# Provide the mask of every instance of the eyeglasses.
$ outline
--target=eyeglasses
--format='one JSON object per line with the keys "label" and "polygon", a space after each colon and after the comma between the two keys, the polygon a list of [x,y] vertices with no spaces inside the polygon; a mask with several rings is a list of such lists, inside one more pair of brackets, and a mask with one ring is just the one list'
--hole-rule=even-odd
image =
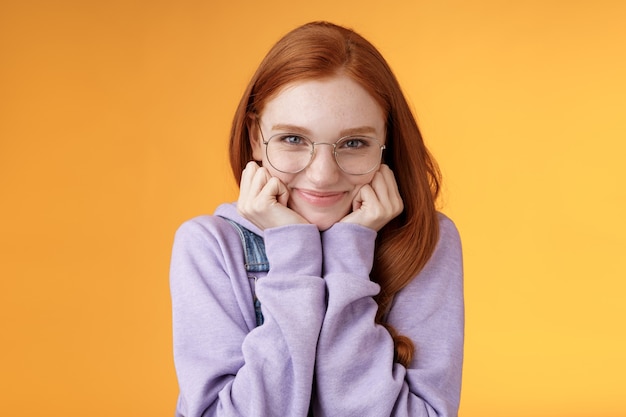
{"label": "eyeglasses", "polygon": [[267,159],[271,166],[278,171],[291,174],[299,173],[309,166],[315,155],[315,148],[319,145],[333,146],[333,153],[336,163],[343,172],[352,175],[364,175],[373,171],[379,166],[385,146],[380,144],[378,140],[372,137],[357,135],[346,136],[339,139],[334,143],[314,142],[306,136],[294,133],[278,133],[265,140],[259,124],[259,130],[265,146]]}

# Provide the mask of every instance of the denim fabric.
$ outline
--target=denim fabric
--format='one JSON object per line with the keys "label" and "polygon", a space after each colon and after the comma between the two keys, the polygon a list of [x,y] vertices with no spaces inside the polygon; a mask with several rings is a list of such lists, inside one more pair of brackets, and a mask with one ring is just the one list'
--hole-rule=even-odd
{"label": "denim fabric", "polygon": [[[247,272],[265,272],[269,271],[269,262],[266,255],[264,242],[263,238],[237,223],[227,218],[222,217],[235,227],[239,234],[243,245],[245,261],[245,267]],[[259,326],[263,324],[264,319],[261,310],[261,303],[258,299],[253,288],[254,304],[256,319],[256,325]],[[256,277],[252,275],[248,275],[249,278],[254,279],[254,284],[256,284]]]}

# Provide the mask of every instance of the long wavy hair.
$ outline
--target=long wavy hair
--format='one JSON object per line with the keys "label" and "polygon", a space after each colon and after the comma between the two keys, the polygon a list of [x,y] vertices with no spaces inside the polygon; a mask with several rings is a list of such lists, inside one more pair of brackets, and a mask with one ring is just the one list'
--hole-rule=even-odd
{"label": "long wavy hair", "polygon": [[386,327],[394,340],[396,361],[407,367],[412,360],[415,348],[410,338],[400,334],[385,320],[396,293],[406,286],[424,266],[430,257],[438,240],[438,224],[435,202],[440,190],[441,175],[436,163],[426,148],[412,112],[390,67],[376,48],[364,38],[352,30],[326,22],[312,22],[292,30],[274,45],[261,63],[246,89],[235,113],[230,138],[230,162],[236,181],[240,182],[243,169],[252,158],[250,134],[255,125],[253,121],[263,111],[264,105],[288,84],[305,80],[327,78],[340,73],[349,76],[364,88],[379,104],[386,118],[386,148],[383,158],[395,175],[404,204],[404,211],[380,230],[377,237],[373,270],[370,278],[381,286],[381,290],[376,299],[378,306],[376,322]]}

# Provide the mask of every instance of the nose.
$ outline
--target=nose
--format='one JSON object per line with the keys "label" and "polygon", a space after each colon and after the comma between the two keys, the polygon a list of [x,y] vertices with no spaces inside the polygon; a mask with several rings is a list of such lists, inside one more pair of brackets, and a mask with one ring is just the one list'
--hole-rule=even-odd
{"label": "nose", "polygon": [[312,183],[319,187],[322,187],[333,184],[338,180],[340,173],[340,169],[336,162],[334,155],[334,148],[333,144],[325,143],[316,143],[313,157],[311,162],[306,169],[307,176]]}

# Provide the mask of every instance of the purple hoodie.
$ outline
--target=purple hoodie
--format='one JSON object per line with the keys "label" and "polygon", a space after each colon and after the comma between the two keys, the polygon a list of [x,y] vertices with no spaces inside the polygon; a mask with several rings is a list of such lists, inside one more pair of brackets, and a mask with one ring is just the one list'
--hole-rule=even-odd
{"label": "purple hoodie", "polygon": [[[376,232],[363,226],[339,222],[321,234],[315,225],[291,225],[262,231],[238,215],[235,204],[224,204],[217,208],[214,216],[201,216],[184,223],[176,233],[171,264],[171,289],[173,308],[174,357],[180,390],[176,416],[305,417],[311,408],[313,416],[343,417],[428,416],[456,416],[459,407],[463,353],[464,317],[462,257],[459,235],[453,223],[440,213],[440,240],[431,258],[424,268],[395,298],[387,320],[399,333],[409,337],[417,347],[409,368],[394,362],[394,343],[388,332],[374,321],[378,306],[373,298],[381,287],[369,279],[373,261]],[[242,242],[234,227],[218,216],[224,216],[263,236],[271,269],[268,273],[256,273],[256,295],[261,300],[264,323],[256,328],[251,281],[245,269]]]}

